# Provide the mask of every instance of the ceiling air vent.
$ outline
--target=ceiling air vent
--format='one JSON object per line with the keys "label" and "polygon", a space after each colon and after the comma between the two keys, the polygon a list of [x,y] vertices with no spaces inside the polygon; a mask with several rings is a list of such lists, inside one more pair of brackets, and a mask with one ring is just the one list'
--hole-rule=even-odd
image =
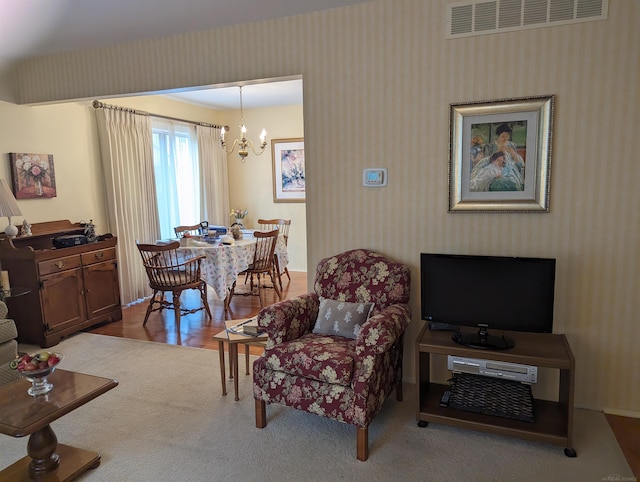
{"label": "ceiling air vent", "polygon": [[447,27],[447,38],[454,38],[488,34],[590,21],[603,20],[607,18],[609,0],[478,0],[471,2],[465,2],[453,3],[448,6]]}

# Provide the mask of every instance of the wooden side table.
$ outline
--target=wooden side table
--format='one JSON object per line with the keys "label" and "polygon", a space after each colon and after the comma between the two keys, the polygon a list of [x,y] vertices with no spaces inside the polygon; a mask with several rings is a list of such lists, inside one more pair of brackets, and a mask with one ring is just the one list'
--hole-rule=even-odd
{"label": "wooden side table", "polygon": [[214,340],[218,341],[218,346],[221,374],[222,392],[223,396],[227,396],[226,385],[226,373],[224,355],[224,344],[228,342],[229,360],[230,369],[229,378],[234,380],[235,401],[239,401],[238,362],[238,345],[244,345],[245,349],[245,361],[246,367],[245,374],[249,376],[249,346],[251,345],[264,347],[268,337],[266,333],[257,336],[253,336],[236,333],[231,332],[229,329],[247,320],[246,318],[239,320],[229,320],[225,321],[225,330],[220,332],[213,336]]}
{"label": "wooden side table", "polygon": [[57,369],[48,378],[55,386],[48,394],[32,397],[26,392],[31,384],[22,378],[0,387],[0,433],[15,437],[30,435],[27,447],[28,455],[0,472],[0,480],[44,480],[67,481],[72,480],[88,469],[96,468],[100,463],[100,454],[57,443],[57,438],[50,425],[54,421],[117,386],[116,380]]}

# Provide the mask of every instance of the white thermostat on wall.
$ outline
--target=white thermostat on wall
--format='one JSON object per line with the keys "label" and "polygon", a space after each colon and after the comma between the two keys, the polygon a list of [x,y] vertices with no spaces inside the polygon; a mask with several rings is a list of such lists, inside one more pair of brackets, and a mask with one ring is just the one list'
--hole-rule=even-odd
{"label": "white thermostat on wall", "polygon": [[363,185],[366,187],[382,187],[387,185],[387,168],[368,168],[363,170]]}

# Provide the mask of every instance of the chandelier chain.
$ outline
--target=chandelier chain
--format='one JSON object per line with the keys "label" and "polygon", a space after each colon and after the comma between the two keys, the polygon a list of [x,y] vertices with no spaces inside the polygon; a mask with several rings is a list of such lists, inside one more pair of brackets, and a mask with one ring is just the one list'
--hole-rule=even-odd
{"label": "chandelier chain", "polygon": [[242,90],[242,86],[239,87],[240,91],[240,110],[241,118],[240,120],[241,126],[244,126],[243,109],[243,103]]}

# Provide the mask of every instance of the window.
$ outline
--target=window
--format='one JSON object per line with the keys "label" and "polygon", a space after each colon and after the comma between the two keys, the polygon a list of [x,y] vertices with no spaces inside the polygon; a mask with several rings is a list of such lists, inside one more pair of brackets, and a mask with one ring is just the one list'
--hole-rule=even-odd
{"label": "window", "polygon": [[198,150],[195,126],[178,122],[163,120],[153,118],[152,123],[153,152],[157,202],[160,221],[161,239],[168,239],[175,238],[174,227],[181,225],[192,225],[201,222],[200,203],[200,189],[198,159]]}

